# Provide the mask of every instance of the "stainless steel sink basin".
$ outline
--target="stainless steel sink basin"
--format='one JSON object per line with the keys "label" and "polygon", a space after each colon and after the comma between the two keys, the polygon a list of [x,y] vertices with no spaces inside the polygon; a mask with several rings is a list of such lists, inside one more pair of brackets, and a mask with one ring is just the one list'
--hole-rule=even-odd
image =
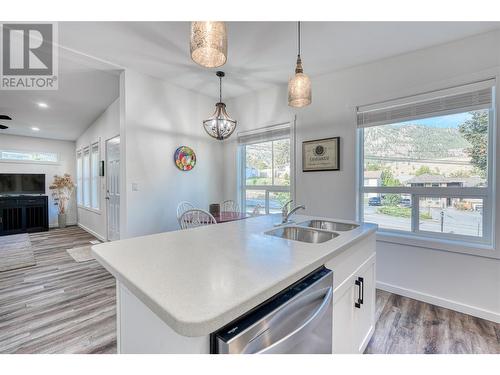
{"label": "stainless steel sink basin", "polygon": [[338,233],[330,232],[326,232],[315,230],[310,228],[294,227],[281,227],[265,233],[266,234],[286,239],[303,242],[312,243],[322,243],[332,239],[338,236]]}
{"label": "stainless steel sink basin", "polygon": [[309,221],[303,222],[296,225],[306,227],[320,229],[331,231],[350,231],[360,226],[356,224],[352,224],[322,220],[311,220]]}

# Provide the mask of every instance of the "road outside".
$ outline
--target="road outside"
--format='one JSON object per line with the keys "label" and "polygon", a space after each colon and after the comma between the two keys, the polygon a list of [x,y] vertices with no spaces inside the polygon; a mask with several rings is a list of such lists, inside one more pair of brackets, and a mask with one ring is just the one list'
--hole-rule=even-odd
{"label": "road outside", "polygon": [[[420,230],[435,232],[441,232],[441,210],[444,214],[443,219],[443,232],[472,236],[482,236],[482,213],[475,211],[462,211],[451,207],[446,209],[432,208],[425,208],[421,211],[431,215],[432,219],[420,220],[419,224]],[[411,231],[411,218],[398,217],[377,213],[378,207],[364,205],[364,221],[378,224],[381,228]]]}

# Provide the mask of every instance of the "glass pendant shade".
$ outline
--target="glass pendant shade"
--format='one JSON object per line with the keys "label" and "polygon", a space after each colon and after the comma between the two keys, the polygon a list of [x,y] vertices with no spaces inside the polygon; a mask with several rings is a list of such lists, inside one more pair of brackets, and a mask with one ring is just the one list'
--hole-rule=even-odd
{"label": "glass pendant shade", "polygon": [[219,140],[223,140],[229,137],[234,131],[236,127],[237,122],[230,117],[227,112],[225,103],[219,102],[216,105],[216,109],[213,115],[207,120],[203,121],[203,125],[205,130],[210,136]]}
{"label": "glass pendant shade", "polygon": [[292,107],[298,107],[296,108],[304,107],[312,103],[312,92],[311,81],[308,75],[304,74],[303,69],[301,57],[300,40],[300,22],[298,22],[298,52],[294,77],[289,79],[288,88],[288,105]]}
{"label": "glass pendant shade", "polygon": [[308,75],[304,74],[302,68],[300,56],[297,61],[297,66],[295,76],[289,80],[288,89],[288,105],[294,107],[304,107],[312,103],[312,94],[311,81]]}
{"label": "glass pendant shade", "polygon": [[227,60],[227,37],[225,22],[201,21],[191,22],[191,31],[190,50],[192,60],[203,67],[214,68],[224,65]]}

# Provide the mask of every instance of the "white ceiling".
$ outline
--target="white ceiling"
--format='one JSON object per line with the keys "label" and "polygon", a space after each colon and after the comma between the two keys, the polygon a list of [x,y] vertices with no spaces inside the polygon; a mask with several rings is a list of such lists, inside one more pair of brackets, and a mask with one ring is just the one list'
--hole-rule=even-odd
{"label": "white ceiling", "polygon": [[[58,90],[48,91],[10,91],[0,90],[0,114],[9,115],[14,120],[10,121],[0,120],[2,124],[9,126],[8,130],[0,130],[0,134],[7,134],[66,140],[76,140],[87,128],[119,95],[119,72],[116,68],[73,52],[61,48],[59,52],[59,72],[58,76],[59,86]],[[38,107],[39,102],[47,103],[48,108],[42,108]],[[32,131],[32,127],[40,128],[40,131]]]}
{"label": "white ceiling", "polygon": [[[218,82],[213,70],[203,69],[192,62],[189,56],[189,22],[60,22],[59,27],[59,44],[65,47],[60,49],[59,70],[59,91],[0,91],[0,114],[9,114],[15,120],[4,123],[11,127],[7,130],[1,130],[0,134],[16,134],[58,139],[75,140],[119,95],[119,83],[117,65],[129,68],[214,97],[218,94]],[[302,52],[305,71],[313,76],[464,38],[473,35],[500,28],[500,22],[304,22],[302,26]],[[222,68],[227,74],[222,91],[225,98],[237,96],[272,85],[284,84],[293,73],[296,56],[296,22],[228,22],[229,42],[228,61]],[[38,108],[36,102],[45,102],[50,106],[46,109]],[[31,126],[40,128],[39,132],[32,131]],[[105,64],[101,61],[106,61],[116,65]]]}
{"label": "white ceiling", "polygon": [[[217,79],[213,73],[194,64],[189,57],[189,22],[63,22],[58,25],[61,44],[120,65],[169,81],[180,86],[195,90],[211,96],[217,97]],[[305,72],[313,76],[456,40],[495,29],[500,27],[500,22],[303,22],[302,27],[302,52]],[[224,97],[233,97],[271,85],[285,83],[293,72],[297,51],[296,22],[228,22],[228,61],[222,68],[227,74],[223,89]]]}

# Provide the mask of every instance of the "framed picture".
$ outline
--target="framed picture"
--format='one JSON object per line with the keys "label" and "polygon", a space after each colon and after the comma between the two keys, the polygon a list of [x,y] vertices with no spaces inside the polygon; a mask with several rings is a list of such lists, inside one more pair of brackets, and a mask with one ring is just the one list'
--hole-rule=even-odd
{"label": "framed picture", "polygon": [[302,145],[302,160],[303,172],[322,171],[336,171],[340,170],[340,137],[334,137],[308,141],[304,141]]}

